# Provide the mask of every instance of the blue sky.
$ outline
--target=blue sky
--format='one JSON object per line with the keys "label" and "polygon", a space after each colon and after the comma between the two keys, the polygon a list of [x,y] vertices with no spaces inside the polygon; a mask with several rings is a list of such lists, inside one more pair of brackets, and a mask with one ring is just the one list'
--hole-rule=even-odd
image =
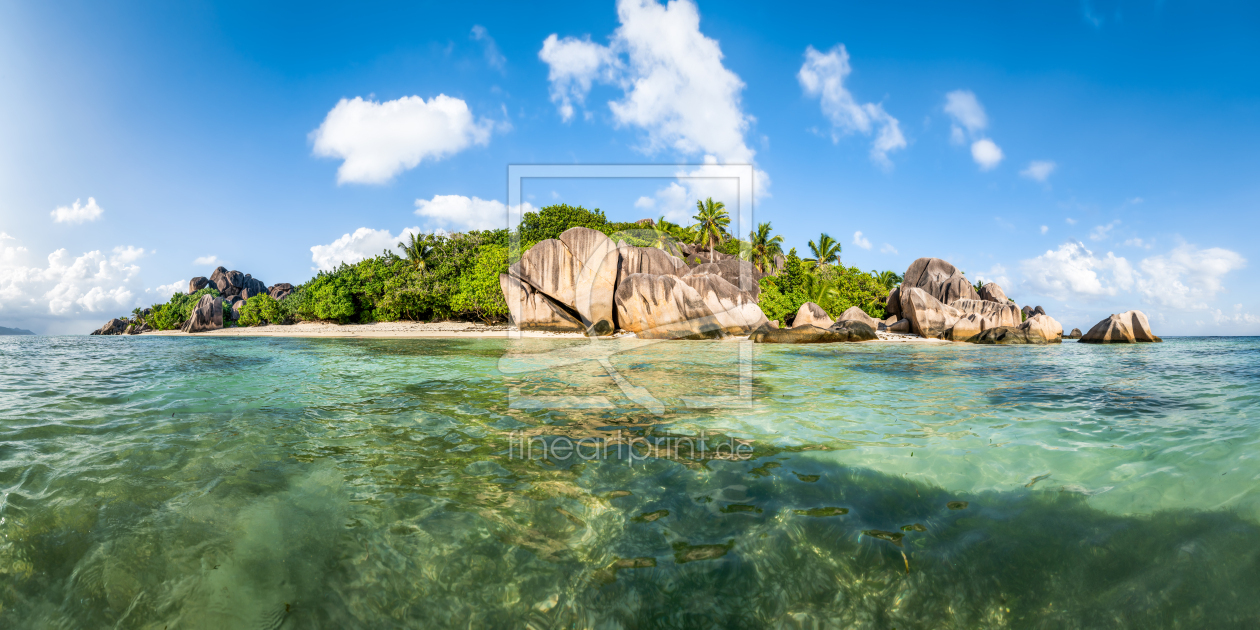
{"label": "blue sky", "polygon": [[[0,324],[50,333],[83,333],[134,307],[164,301],[171,287],[223,264],[271,282],[304,282],[319,267],[377,252],[409,228],[457,230],[504,222],[508,164],[753,163],[758,174],[755,221],[769,221],[798,250],[824,230],[843,242],[845,263],[901,271],[920,255],[948,258],[974,278],[997,280],[1020,304],[1041,304],[1067,327],[1086,328],[1112,312],[1141,308],[1161,334],[1260,334],[1260,302],[1251,277],[1260,217],[1260,10],[1244,3],[1128,2],[975,3],[962,9],[934,4],[633,2],[474,5],[293,3],[0,3]],[[690,179],[617,182],[562,180],[529,183],[523,201],[535,207],[558,201],[600,207],[613,219],[683,215],[706,190]]]}

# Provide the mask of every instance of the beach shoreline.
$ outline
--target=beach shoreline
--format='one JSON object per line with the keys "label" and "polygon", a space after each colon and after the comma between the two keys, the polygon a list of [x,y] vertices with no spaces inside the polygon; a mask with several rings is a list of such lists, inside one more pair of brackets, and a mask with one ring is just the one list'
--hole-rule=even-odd
{"label": "beach shoreline", "polygon": [[[324,322],[302,322],[297,324],[226,328],[195,333],[187,333],[177,330],[143,332],[139,334],[146,336],[203,337],[287,337],[310,338],[503,338],[558,339],[585,339],[585,335],[575,332],[515,331],[511,326],[500,324],[485,324],[473,322],[380,322],[368,324],[339,324]],[[906,343],[950,343],[939,339],[929,339],[914,335],[878,332],[879,339],[869,342]],[[747,340],[746,336],[727,337],[724,341]]]}

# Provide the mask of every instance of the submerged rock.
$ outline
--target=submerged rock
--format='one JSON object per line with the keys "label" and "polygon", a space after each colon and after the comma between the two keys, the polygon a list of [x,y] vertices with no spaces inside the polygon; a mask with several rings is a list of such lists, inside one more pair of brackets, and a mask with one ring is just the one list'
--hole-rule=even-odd
{"label": "submerged rock", "polygon": [[1148,319],[1142,311],[1132,310],[1119,314],[1114,314],[1098,323],[1082,336],[1079,341],[1083,343],[1120,343],[1161,342],[1162,340],[1151,331]]}
{"label": "submerged rock", "polygon": [[987,329],[965,341],[972,343],[981,344],[996,344],[1005,345],[1026,344],[1039,345],[1051,343],[1039,334],[1023,328],[1004,326]]}

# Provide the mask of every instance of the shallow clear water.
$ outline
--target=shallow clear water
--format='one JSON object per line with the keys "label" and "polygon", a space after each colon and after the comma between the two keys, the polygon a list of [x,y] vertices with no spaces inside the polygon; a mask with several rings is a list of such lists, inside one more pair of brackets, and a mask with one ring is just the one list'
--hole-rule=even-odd
{"label": "shallow clear water", "polygon": [[[1256,627],[1260,618],[1260,338],[1184,338],[1134,346],[993,347],[856,344],[804,347],[678,342],[607,348],[574,341],[30,337],[0,339],[0,628],[643,627]],[[602,447],[598,458],[562,457],[564,439]],[[748,459],[694,449],[702,433],[706,447],[735,444]],[[702,396],[727,397],[717,409],[694,407]]]}

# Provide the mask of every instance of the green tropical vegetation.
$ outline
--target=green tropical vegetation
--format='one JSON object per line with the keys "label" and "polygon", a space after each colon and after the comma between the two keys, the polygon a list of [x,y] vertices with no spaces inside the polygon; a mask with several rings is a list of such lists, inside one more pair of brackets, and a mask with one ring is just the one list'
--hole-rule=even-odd
{"label": "green tropical vegetation", "polygon": [[[773,271],[775,257],[783,254],[783,236],[774,234],[770,222],[760,223],[743,241],[727,232],[731,219],[722,202],[709,199],[698,201],[694,224],[683,226],[661,219],[634,223],[608,221],[602,210],[557,204],[524,214],[517,232],[504,229],[445,234],[411,234],[392,251],[318,273],[281,301],[266,295],[252,296],[238,307],[237,325],[248,326],[316,321],[354,323],[455,320],[495,322],[505,321],[509,311],[497,279],[521,252],[546,239],[553,239],[574,226],[589,227],[630,245],[659,248],[681,256],[681,244],[707,247],[711,262],[717,252],[746,259],[762,272]],[[761,279],[761,307],[769,319],[786,321],[807,301],[815,302],[834,317],[855,304],[874,317],[884,317],[883,297],[902,279],[894,271],[866,272],[839,264],[840,245],[825,233],[809,244],[813,258],[802,260],[793,248],[787,255],[784,272]],[[213,287],[188,295],[177,293],[168,301],[132,315],[160,331],[180,328],[202,295],[220,295]]]}

